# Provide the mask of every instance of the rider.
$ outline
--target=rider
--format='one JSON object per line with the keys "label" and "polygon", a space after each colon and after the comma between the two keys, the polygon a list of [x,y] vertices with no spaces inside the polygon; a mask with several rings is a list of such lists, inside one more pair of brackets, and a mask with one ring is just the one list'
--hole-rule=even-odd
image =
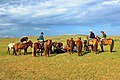
{"label": "rider", "polygon": [[37,40],[39,41],[37,42],[42,42],[42,46],[44,46],[44,33],[42,31],[41,34]]}
{"label": "rider", "polygon": [[23,36],[20,40],[21,43],[26,43],[28,41],[28,37],[27,36]]}
{"label": "rider", "polygon": [[88,30],[90,31],[90,37],[88,38],[92,39],[95,38],[95,35],[92,30]]}
{"label": "rider", "polygon": [[101,43],[104,44],[103,40],[106,39],[107,36],[103,30],[102,29],[101,34],[102,34]]}
{"label": "rider", "polygon": [[90,40],[95,38],[95,35],[93,31],[91,30],[89,30],[90,34],[89,36],[86,36],[86,39],[88,39],[88,44],[89,46],[89,42]]}

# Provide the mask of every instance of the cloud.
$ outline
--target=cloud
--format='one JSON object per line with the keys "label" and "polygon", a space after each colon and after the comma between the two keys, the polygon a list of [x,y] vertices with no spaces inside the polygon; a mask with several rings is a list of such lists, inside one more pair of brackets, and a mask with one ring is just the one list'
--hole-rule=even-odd
{"label": "cloud", "polygon": [[8,23],[0,23],[0,26],[9,26],[14,25],[16,24]]}
{"label": "cloud", "polygon": [[32,29],[36,30],[45,31],[50,30],[50,28],[46,27],[36,27]]}
{"label": "cloud", "polygon": [[[16,31],[22,30],[25,29],[39,30],[49,30],[49,28],[44,28],[40,25],[49,25],[54,24],[52,25],[63,24],[61,25],[70,24],[78,24],[81,26],[88,26],[105,25],[116,26],[120,26],[120,22],[119,24],[120,18],[120,0],[68,0],[70,1],[66,0],[0,0],[0,27],[2,26],[2,28],[0,28],[0,30],[2,30],[1,32],[6,34],[9,32],[5,29],[9,28],[11,32],[13,32],[15,27]],[[14,29],[13,27],[14,25]],[[10,28],[11,27],[13,28]]]}
{"label": "cloud", "polygon": [[102,3],[105,5],[113,5],[120,4],[120,0],[109,0],[111,1],[106,1]]}

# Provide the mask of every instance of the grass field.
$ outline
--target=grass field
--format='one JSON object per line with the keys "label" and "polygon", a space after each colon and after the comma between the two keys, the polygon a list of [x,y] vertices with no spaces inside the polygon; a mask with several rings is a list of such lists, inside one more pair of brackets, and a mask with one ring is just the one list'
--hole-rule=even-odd
{"label": "grass field", "polygon": [[[7,44],[11,42],[19,42],[19,38],[3,38],[5,39],[0,39],[0,80],[120,80],[120,42],[116,41],[115,44],[114,51],[113,53],[109,53],[109,46],[105,46],[105,52],[97,54],[91,53],[84,54],[84,51],[83,54],[85,55],[81,56],[77,56],[77,54],[76,53],[69,55],[68,53],[58,54],[53,54],[49,57],[32,57],[31,54],[23,55],[23,54],[19,56],[9,55],[7,53]],[[65,43],[67,38],[69,38],[72,36],[58,36],[54,37],[45,37],[45,39],[52,38],[54,42],[55,41],[60,41],[64,43],[64,45],[66,45]],[[34,42],[35,42],[37,37],[28,37]],[[110,36],[114,39],[120,39],[120,37],[118,36]],[[74,36],[75,41],[76,40],[78,36]],[[29,48],[29,52],[31,52],[31,48]],[[85,36],[81,36],[83,40],[84,37]]]}

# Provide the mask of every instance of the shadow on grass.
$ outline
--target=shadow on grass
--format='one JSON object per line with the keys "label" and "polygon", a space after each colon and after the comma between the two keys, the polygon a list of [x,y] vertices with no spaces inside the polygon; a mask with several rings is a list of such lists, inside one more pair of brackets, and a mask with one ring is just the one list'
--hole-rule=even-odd
{"label": "shadow on grass", "polygon": [[105,53],[106,52],[111,53],[115,53],[119,51],[114,51],[110,52],[109,50],[100,51],[100,49],[97,54]]}
{"label": "shadow on grass", "polygon": [[32,56],[32,52],[27,52],[28,56],[30,53]]}
{"label": "shadow on grass", "polygon": [[57,55],[64,54],[66,52],[61,52],[59,53],[54,53],[50,54],[49,58],[50,57],[52,57]]}
{"label": "shadow on grass", "polygon": [[87,54],[91,53],[91,51],[84,51],[82,55],[83,56]]}

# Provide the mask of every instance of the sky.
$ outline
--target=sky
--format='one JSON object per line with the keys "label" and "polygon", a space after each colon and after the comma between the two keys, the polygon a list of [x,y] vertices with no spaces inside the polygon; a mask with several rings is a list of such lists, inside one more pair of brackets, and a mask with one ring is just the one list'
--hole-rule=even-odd
{"label": "sky", "polygon": [[94,31],[96,35],[100,35],[100,30],[104,30],[107,34],[108,35],[120,35],[120,0],[0,0],[0,37],[12,37],[31,36],[39,36],[42,31],[44,32],[46,36],[52,36],[68,34],[85,34],[85,35],[89,34],[89,30],[93,30]]}

